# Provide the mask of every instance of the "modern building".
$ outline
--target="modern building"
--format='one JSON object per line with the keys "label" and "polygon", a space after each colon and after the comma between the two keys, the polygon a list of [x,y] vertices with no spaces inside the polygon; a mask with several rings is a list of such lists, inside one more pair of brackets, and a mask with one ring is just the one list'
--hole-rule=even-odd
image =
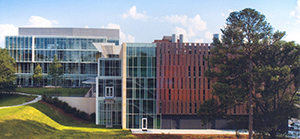
{"label": "modern building", "polygon": [[60,86],[69,87],[82,87],[86,85],[81,82],[91,77],[97,77],[97,61],[101,56],[101,54],[92,43],[114,43],[115,45],[119,45],[119,29],[104,29],[82,28],[33,28],[21,27],[19,30],[19,35],[15,36],[5,36],[5,45],[11,55],[16,61],[17,66],[16,71],[17,79],[16,83],[20,86],[34,86],[32,76],[34,69],[37,65],[39,63],[42,68],[43,76],[42,86],[48,86],[52,84],[48,79],[47,73],[48,73],[49,66],[54,58],[54,55],[57,55],[61,62],[64,72],[63,81]]}
{"label": "modern building", "polygon": [[[184,43],[182,34],[177,40],[177,36],[174,34],[171,36],[164,36],[162,40],[155,40],[157,48],[156,50],[157,62],[157,91],[159,95],[157,99],[160,113],[162,117],[162,128],[175,129],[188,129],[211,128],[227,128],[226,121],[223,119],[216,119],[213,123],[202,126],[201,121],[201,117],[197,116],[197,111],[203,102],[212,98],[212,85],[214,82],[204,76],[204,72],[208,67],[208,63],[205,59],[210,57],[210,51],[213,47],[213,45],[208,43]],[[228,114],[237,115],[241,115],[246,114],[244,108],[239,107],[233,110],[228,110]],[[218,36],[216,33],[214,37]]]}
{"label": "modern building", "polygon": [[[226,121],[221,118],[216,120],[209,124],[202,126],[201,121],[201,117],[197,116],[197,111],[203,102],[213,97],[211,94],[213,81],[204,76],[204,71],[208,68],[208,64],[205,58],[209,58],[213,45],[208,43],[184,43],[182,34],[178,38],[175,34],[171,36],[165,36],[160,40],[156,40],[152,43],[127,43],[119,44],[119,29],[114,29],[65,28],[19,28],[19,36],[6,36],[6,47],[11,55],[16,61],[17,66],[16,70],[17,80],[17,85],[24,86],[33,86],[32,73],[38,62],[41,66],[43,71],[43,86],[49,86],[51,84],[47,75],[49,66],[56,54],[61,61],[64,71],[63,81],[60,86],[69,87],[92,87],[86,96],[95,98],[96,110],[96,124],[108,127],[120,126],[124,129],[140,129],[146,126],[151,129],[190,129],[213,128],[227,128]],[[227,114],[238,115],[246,115],[245,107],[237,105],[236,109],[231,110],[227,110]]]}

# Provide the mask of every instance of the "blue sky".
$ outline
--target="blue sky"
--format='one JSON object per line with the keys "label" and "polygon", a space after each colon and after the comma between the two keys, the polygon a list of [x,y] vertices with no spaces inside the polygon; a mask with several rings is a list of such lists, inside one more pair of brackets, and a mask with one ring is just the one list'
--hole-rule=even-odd
{"label": "blue sky", "polygon": [[110,28],[121,28],[120,36],[122,42],[152,42],[156,39],[160,39],[164,36],[174,34],[184,34],[184,41],[189,42],[196,42],[211,43],[212,34],[220,32],[220,28],[224,27],[227,18],[230,12],[235,11],[239,11],[245,8],[251,8],[255,9],[266,16],[267,20],[276,30],[285,31],[287,34],[284,39],[288,41],[295,41],[300,44],[300,0],[289,0],[285,1],[279,0],[208,0],[174,0],[170,1],[154,0],[149,1],[139,0],[117,0],[113,1],[101,0],[86,0],[82,1],[72,0],[28,0],[24,1],[10,0],[0,0],[0,47],[4,48],[4,35],[17,35],[17,28],[26,26],[35,27],[78,27],[99,28],[103,27]]}

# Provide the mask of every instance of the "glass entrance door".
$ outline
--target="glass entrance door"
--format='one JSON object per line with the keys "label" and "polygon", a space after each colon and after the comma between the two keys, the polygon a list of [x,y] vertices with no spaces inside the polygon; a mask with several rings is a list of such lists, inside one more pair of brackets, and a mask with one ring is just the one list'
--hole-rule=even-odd
{"label": "glass entrance door", "polygon": [[112,127],[112,104],[111,103],[107,103],[106,106],[106,127]]}

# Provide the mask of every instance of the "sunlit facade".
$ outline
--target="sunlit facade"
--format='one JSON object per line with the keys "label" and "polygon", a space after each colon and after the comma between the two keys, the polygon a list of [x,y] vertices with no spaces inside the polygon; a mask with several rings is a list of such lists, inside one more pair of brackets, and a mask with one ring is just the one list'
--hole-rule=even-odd
{"label": "sunlit facade", "polygon": [[147,118],[147,128],[152,129],[160,128],[160,116],[157,112],[157,106],[156,77],[156,43],[127,43],[122,45],[126,48],[126,128],[132,129],[133,128],[142,129],[142,118]]}
{"label": "sunlit facade", "polygon": [[97,60],[101,57],[101,53],[96,49],[93,43],[112,43],[119,45],[119,29],[95,29],[73,28],[19,28],[19,36],[5,36],[5,45],[11,55],[16,61],[16,67],[15,71],[17,76],[16,84],[20,86],[34,86],[32,76],[34,69],[37,65],[39,63],[42,68],[43,77],[42,86],[49,86],[51,83],[47,75],[49,68],[49,66],[53,60],[55,55],[57,55],[63,67],[64,72],[63,79],[60,85],[67,87],[82,87],[86,85],[81,83],[89,77],[97,77]]}

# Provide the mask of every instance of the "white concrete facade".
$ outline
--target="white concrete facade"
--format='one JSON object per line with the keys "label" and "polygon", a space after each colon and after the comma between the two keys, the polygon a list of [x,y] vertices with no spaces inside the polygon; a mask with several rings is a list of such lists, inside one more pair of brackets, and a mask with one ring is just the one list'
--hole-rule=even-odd
{"label": "white concrete facade", "polygon": [[59,100],[64,101],[70,105],[71,107],[75,107],[77,109],[81,111],[83,111],[89,114],[94,113],[95,113],[96,107],[96,98],[94,97],[88,97],[90,98],[86,97],[58,97]]}

